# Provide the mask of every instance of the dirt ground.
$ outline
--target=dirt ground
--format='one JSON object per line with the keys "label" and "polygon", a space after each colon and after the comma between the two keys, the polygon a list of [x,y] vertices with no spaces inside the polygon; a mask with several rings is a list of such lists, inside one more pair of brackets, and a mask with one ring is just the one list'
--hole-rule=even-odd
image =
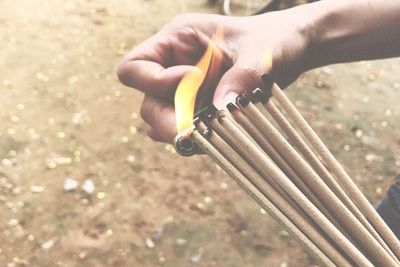
{"label": "dirt ground", "polygon": [[[188,11],[217,13],[217,8],[207,5],[207,1],[115,0],[28,1],[16,0],[0,0],[0,161],[0,266],[86,266],[166,266],[170,267],[201,266],[311,266],[313,261],[293,239],[265,213],[206,157],[182,158],[175,153],[172,146],[153,142],[146,135],[146,126],[138,116],[142,95],[119,84],[115,72],[116,66],[126,52],[157,30],[177,14]],[[286,91],[374,204],[379,202],[400,166],[400,105],[400,59],[355,63],[322,68],[305,74]]]}

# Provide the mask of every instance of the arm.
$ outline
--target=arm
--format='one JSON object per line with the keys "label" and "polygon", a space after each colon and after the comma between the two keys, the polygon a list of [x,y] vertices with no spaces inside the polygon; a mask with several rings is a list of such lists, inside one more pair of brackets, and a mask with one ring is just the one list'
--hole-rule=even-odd
{"label": "arm", "polygon": [[400,56],[400,1],[396,0],[355,0],[351,1],[341,0],[325,0],[309,5],[303,6],[309,14],[313,14],[310,23],[311,30],[310,31],[310,48],[307,58],[307,67],[308,69],[329,64],[344,62],[375,59]]}

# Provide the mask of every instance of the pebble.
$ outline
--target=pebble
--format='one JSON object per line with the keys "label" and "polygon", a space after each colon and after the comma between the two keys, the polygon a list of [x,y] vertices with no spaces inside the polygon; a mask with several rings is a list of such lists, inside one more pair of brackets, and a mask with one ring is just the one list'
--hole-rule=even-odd
{"label": "pebble", "polygon": [[82,185],[81,187],[83,191],[87,193],[88,194],[92,194],[95,190],[95,186],[92,180],[90,179],[86,179]]}
{"label": "pebble", "polygon": [[147,247],[151,249],[155,247],[155,245],[152,239],[148,238],[146,240],[145,238],[145,243]]}
{"label": "pebble", "polygon": [[199,249],[199,252],[196,254],[192,256],[191,256],[190,260],[194,263],[198,263],[202,260],[203,254],[203,249]]}
{"label": "pebble", "polygon": [[63,188],[65,192],[66,191],[71,191],[77,189],[78,185],[79,185],[78,181],[70,178],[66,178],[68,179],[65,179]]}
{"label": "pebble", "polygon": [[31,188],[31,192],[36,193],[42,193],[44,191],[44,187],[42,186],[36,185],[32,185]]}
{"label": "pebble", "polygon": [[50,239],[47,241],[41,244],[41,248],[44,250],[50,250],[53,246],[54,248],[55,243],[57,242],[57,238],[55,238],[57,237]]}
{"label": "pebble", "polygon": [[180,238],[176,239],[176,244],[181,246],[186,244],[187,242],[187,240],[185,239]]}

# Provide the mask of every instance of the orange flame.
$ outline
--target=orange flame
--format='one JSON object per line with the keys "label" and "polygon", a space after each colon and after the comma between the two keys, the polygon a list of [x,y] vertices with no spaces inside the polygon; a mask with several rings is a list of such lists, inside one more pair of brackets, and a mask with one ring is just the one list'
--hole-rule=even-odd
{"label": "orange flame", "polygon": [[215,42],[222,39],[222,33],[221,29],[217,29],[217,31],[208,45],[206,51],[196,65],[195,69],[189,72],[183,77],[178,86],[176,91],[174,100],[175,104],[175,109],[177,129],[178,133],[188,129],[192,126],[193,122],[197,94],[205,80],[211,64],[213,57],[220,52]]}
{"label": "orange flame", "polygon": [[270,72],[272,68],[273,63],[272,54],[272,50],[270,49],[268,49],[264,54],[263,56],[262,63],[261,63],[263,67],[268,72]]}

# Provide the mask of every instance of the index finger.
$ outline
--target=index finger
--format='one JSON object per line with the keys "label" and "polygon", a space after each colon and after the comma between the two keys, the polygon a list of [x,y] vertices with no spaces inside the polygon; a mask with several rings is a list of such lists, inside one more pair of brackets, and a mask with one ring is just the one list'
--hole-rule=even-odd
{"label": "index finger", "polygon": [[130,60],[121,64],[118,70],[118,76],[121,82],[127,86],[135,88],[149,95],[156,97],[161,97],[170,96],[174,91],[179,82],[185,74],[194,68],[193,66],[185,65],[178,65],[165,68],[160,64],[154,61],[148,60]]}

